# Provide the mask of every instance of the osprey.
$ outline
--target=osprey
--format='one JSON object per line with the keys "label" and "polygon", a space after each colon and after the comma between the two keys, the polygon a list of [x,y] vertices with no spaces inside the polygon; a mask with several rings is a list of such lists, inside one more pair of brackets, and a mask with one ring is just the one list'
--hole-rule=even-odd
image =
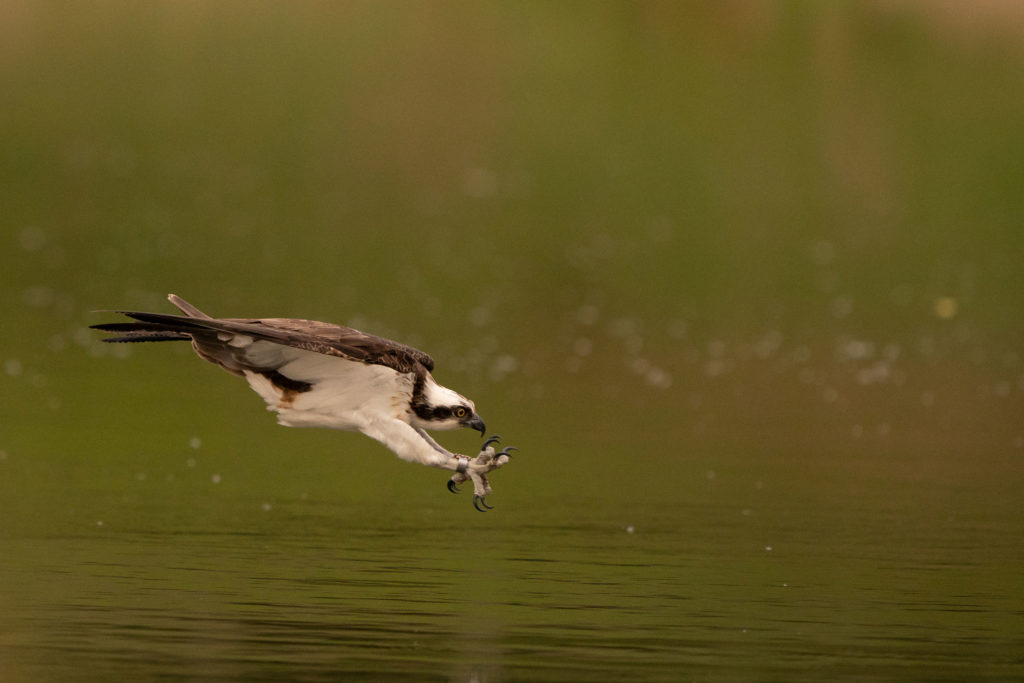
{"label": "osprey", "polygon": [[323,427],[360,432],[378,441],[405,460],[454,471],[447,487],[457,494],[457,485],[471,479],[474,487],[474,507],[481,511],[492,508],[484,500],[491,490],[486,474],[508,463],[512,446],[496,452],[493,446],[501,437],[491,435],[474,458],[447,451],[425,431],[468,427],[486,433],[485,425],[472,401],[437,383],[431,375],[435,362],[423,351],[347,327],[311,320],[275,318],[251,319],[220,319],[211,317],[172,293],[167,298],[185,315],[176,315],[116,310],[135,321],[92,325],[94,329],[115,333],[104,342],[190,341],[198,356],[246,379],[253,390],[261,396],[282,425],[296,427]]}

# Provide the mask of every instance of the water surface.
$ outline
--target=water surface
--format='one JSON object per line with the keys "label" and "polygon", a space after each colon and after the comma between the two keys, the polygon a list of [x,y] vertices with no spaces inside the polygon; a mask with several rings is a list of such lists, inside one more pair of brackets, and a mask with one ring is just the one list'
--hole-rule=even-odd
{"label": "water surface", "polygon": [[636,680],[1005,679],[1021,673],[1020,523],[979,500],[935,507],[888,489],[854,505],[823,501],[796,482],[785,495],[758,487],[729,495],[723,482],[703,482],[680,497],[627,501],[620,497],[535,500],[521,509],[507,498],[493,513],[479,514],[438,490],[436,506],[418,510],[302,498],[274,502],[200,495],[187,511],[171,509],[158,498],[125,503],[91,500],[59,522],[60,533],[14,534],[3,539],[1,634],[3,674],[9,680],[155,677],[316,679],[415,677],[448,680]]}

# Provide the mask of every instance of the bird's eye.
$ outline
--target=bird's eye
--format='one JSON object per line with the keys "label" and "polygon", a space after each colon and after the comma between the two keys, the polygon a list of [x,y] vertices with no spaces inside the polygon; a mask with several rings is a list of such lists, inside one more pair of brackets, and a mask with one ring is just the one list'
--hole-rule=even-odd
{"label": "bird's eye", "polygon": [[463,407],[457,407],[454,411],[455,417],[460,418],[464,418],[467,414],[467,410]]}

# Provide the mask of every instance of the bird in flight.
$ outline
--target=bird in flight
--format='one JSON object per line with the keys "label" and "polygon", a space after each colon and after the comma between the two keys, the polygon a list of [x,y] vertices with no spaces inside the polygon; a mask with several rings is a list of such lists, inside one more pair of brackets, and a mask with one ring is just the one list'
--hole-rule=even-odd
{"label": "bird in flight", "polygon": [[495,451],[499,436],[488,437],[474,458],[450,452],[437,443],[426,431],[470,427],[485,435],[487,430],[472,401],[437,383],[431,373],[435,364],[428,354],[402,344],[340,325],[301,319],[267,318],[257,319],[213,318],[174,294],[167,297],[184,315],[116,310],[133,321],[92,325],[96,329],[115,334],[104,342],[190,341],[198,356],[246,379],[252,389],[266,401],[269,410],[277,413],[279,424],[295,427],[321,427],[360,432],[385,445],[403,460],[454,471],[447,488],[457,494],[458,485],[468,480],[474,485],[473,505],[480,512],[491,508],[484,499],[491,491],[487,474],[507,463],[514,446]]}

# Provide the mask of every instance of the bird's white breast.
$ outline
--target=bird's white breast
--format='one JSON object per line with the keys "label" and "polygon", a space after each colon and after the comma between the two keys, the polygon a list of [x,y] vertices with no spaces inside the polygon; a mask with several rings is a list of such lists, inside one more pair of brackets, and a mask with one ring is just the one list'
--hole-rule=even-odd
{"label": "bird's white breast", "polygon": [[408,408],[413,388],[413,377],[380,365],[373,365],[257,340],[249,345],[245,357],[256,365],[277,365],[276,371],[288,378],[311,385],[310,390],[303,392],[290,391],[277,386],[265,375],[253,370],[245,370],[245,376],[251,387],[268,403],[268,409],[277,412],[279,424],[297,427],[324,427],[346,430],[359,430],[369,422],[384,417],[408,420]]}

